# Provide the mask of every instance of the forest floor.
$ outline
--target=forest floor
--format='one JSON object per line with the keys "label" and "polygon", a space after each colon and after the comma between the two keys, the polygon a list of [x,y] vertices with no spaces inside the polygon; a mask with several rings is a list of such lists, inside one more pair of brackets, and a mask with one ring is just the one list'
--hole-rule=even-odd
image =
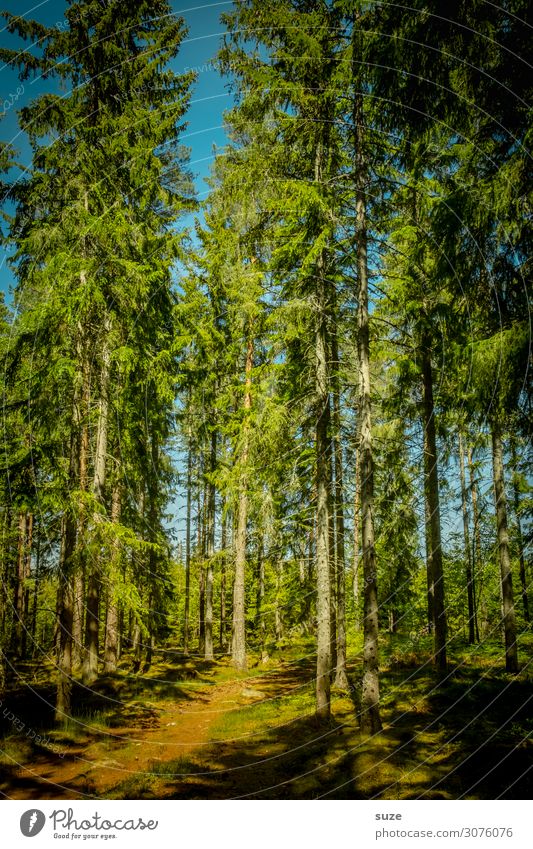
{"label": "forest floor", "polygon": [[[75,685],[73,717],[61,730],[53,725],[53,687],[46,684],[47,664],[26,664],[17,671],[23,678],[6,695],[0,708],[0,794],[7,799],[153,798],[343,798],[366,799],[531,798],[533,791],[533,682],[530,670],[532,641],[529,636],[522,647],[523,669],[519,675],[509,677],[503,672],[500,646],[456,647],[446,679],[438,682],[422,647],[408,653],[396,640],[384,648],[382,680],[383,733],[371,738],[360,736],[356,716],[357,688],[349,694],[334,691],[331,722],[324,726],[314,718],[314,660],[310,641],[279,649],[264,666],[252,657],[248,672],[238,674],[223,655],[211,663],[169,651],[158,653],[150,668],[134,675],[126,657],[116,675],[102,677],[89,689]],[[360,657],[356,654],[349,665],[351,680],[360,676]]]}

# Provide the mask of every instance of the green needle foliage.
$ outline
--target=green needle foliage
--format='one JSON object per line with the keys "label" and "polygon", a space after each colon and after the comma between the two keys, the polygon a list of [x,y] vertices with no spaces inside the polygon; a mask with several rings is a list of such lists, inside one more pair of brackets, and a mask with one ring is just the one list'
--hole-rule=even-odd
{"label": "green needle foliage", "polygon": [[528,546],[531,541],[531,381],[530,326],[531,256],[530,79],[524,71],[526,3],[450,3],[372,4],[358,0],[241,0],[224,13],[218,64],[235,98],[225,117],[227,144],[214,152],[208,193],[192,232],[185,232],[181,216],[196,210],[182,137],[194,75],[171,71],[187,29],[166,2],[69,2],[63,28],[3,15],[16,46],[0,53],[25,79],[41,75],[47,91],[19,111],[19,122],[32,147],[31,168],[18,174],[10,145],[0,147],[5,207],[2,238],[11,251],[17,281],[11,308],[0,313],[4,382],[1,659],[14,668],[31,654],[56,652],[57,720],[70,715],[73,677],[87,685],[129,663],[136,674],[149,670],[156,648],[198,656],[207,671],[225,653],[239,674],[312,640],[317,719],[329,723],[338,691],[350,692],[363,735],[382,731],[381,708],[395,702],[382,671],[382,646],[429,664],[436,688],[448,676],[458,645],[495,640],[508,673],[520,672],[519,639],[530,624]]}

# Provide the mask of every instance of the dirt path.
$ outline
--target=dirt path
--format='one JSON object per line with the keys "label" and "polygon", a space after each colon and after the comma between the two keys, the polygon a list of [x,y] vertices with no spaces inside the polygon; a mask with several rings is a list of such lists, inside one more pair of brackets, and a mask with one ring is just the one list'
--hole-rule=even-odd
{"label": "dirt path", "polygon": [[30,765],[18,767],[4,792],[11,799],[71,799],[103,796],[116,786],[136,776],[141,780],[167,761],[174,762],[209,742],[209,730],[222,714],[242,704],[243,682],[235,681],[200,688],[186,701],[161,700],[141,706],[132,706],[130,713],[131,721],[112,729],[97,731],[91,727],[89,744],[74,745],[64,749],[63,756],[42,754]]}

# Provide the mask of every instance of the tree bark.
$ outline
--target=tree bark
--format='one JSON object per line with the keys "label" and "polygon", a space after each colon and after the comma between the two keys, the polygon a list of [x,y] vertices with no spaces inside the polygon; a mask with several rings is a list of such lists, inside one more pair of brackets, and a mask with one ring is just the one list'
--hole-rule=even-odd
{"label": "tree bark", "polygon": [[185,655],[189,654],[189,627],[190,605],[190,580],[191,558],[191,516],[192,494],[192,461],[191,428],[189,424],[188,431],[187,481],[186,504],[186,535],[185,558],[185,585],[184,618],[183,645]]}
{"label": "tree bark", "polygon": [[468,603],[468,639],[470,645],[476,643],[476,620],[474,579],[472,565],[472,550],[471,546],[466,485],[465,472],[465,456],[462,433],[459,433],[459,460],[463,524],[466,570],[467,593]]}
{"label": "tree bark", "polygon": [[38,599],[41,574],[41,537],[40,528],[38,528],[36,534],[35,575],[32,606],[31,635],[32,639],[32,657],[34,657],[37,649],[36,640],[37,613],[38,607]]}
{"label": "tree bark", "polygon": [[[119,615],[118,604],[114,592],[114,587],[112,582],[108,582],[108,594],[106,624],[106,634],[104,654],[104,673],[108,674],[116,671],[118,655],[118,637]],[[121,513],[121,493],[119,485],[115,484],[112,494],[111,513],[111,522],[116,523],[120,523]],[[111,556],[115,566],[118,567],[118,562],[120,554],[118,541],[116,537],[113,543]]]}
{"label": "tree bark", "polygon": [[511,442],[511,459],[514,473],[513,482],[513,497],[519,559],[519,572],[524,619],[526,623],[530,623],[530,618],[526,569],[522,528],[520,516],[520,495],[517,477],[517,465],[516,446],[513,439]]}
{"label": "tree bark", "polygon": [[[87,515],[86,507],[82,501],[79,508],[78,525],[78,562],[74,579],[74,593],[72,662],[74,667],[79,667],[82,663],[84,655],[84,601],[86,569],[86,558],[85,554]],[[90,365],[88,359],[86,336],[86,329],[78,323],[78,359],[81,364],[82,383],[81,396],[81,407],[79,416],[80,428],[79,479],[79,490],[85,494],[88,490],[88,485],[89,431],[88,427],[90,396]],[[86,283],[85,276],[82,276],[82,284]]]}
{"label": "tree bark", "polygon": [[199,619],[199,634],[198,651],[199,655],[203,655],[205,651],[205,569],[204,565],[206,548],[206,536],[205,531],[206,521],[206,490],[204,486],[203,505],[202,501],[200,487],[199,486],[198,497],[198,538],[199,568],[199,609],[198,613]]}
{"label": "tree bark", "polygon": [[507,509],[505,490],[501,425],[495,420],[491,425],[492,439],[493,471],[498,549],[501,578],[501,586],[503,610],[503,623],[505,643],[506,670],[511,673],[518,672],[517,640],[515,610],[514,606],[509,544]]}
{"label": "tree bark", "polygon": [[[427,607],[427,626],[428,634],[434,634],[434,593],[432,563],[432,540],[430,516],[431,516],[431,511],[428,500],[428,487],[424,484],[424,517],[425,539],[426,569],[426,585]],[[426,449],[426,434],[424,431],[424,457]],[[426,478],[426,468],[424,464],[424,483]]]}
{"label": "tree bark", "polygon": [[24,588],[23,595],[22,626],[20,652],[22,659],[27,657],[28,634],[31,636],[29,629],[30,625],[29,618],[29,608],[30,592],[28,586],[28,582],[31,576],[31,561],[33,546],[33,539],[34,517],[33,513],[29,511],[26,515],[25,541],[24,550]]}
{"label": "tree bark", "polygon": [[434,401],[433,396],[433,379],[430,350],[430,341],[425,335],[421,341],[421,367],[423,388],[424,459],[425,479],[425,489],[429,515],[430,548],[429,581],[433,596],[432,615],[434,638],[434,663],[440,674],[445,673],[447,666],[446,649],[447,631],[444,588],[441,536],[440,503],[439,490]]}
{"label": "tree bark", "polygon": [[278,642],[284,638],[284,625],[282,613],[281,592],[283,587],[284,575],[284,566],[283,559],[280,555],[277,560],[276,571],[276,594],[275,617],[275,629],[276,641]]}
{"label": "tree bark", "polygon": [[248,333],[245,373],[244,412],[245,418],[243,426],[242,448],[239,460],[239,490],[237,516],[237,525],[235,537],[235,572],[233,600],[232,663],[236,669],[245,670],[247,665],[246,656],[245,607],[245,582],[248,497],[247,491],[248,483],[247,479],[249,414],[251,409],[251,396],[254,347],[251,322]]}
{"label": "tree bark", "polygon": [[206,529],[207,539],[207,570],[206,577],[205,608],[206,612],[205,619],[205,659],[210,661],[214,660],[213,637],[213,562],[215,550],[215,487],[213,476],[216,467],[217,435],[214,429],[211,435],[209,470],[210,474],[207,486],[207,525]]}
{"label": "tree bark", "polygon": [[[335,665],[337,650],[337,573],[336,550],[336,523],[334,469],[334,459],[333,454],[334,446],[331,433],[332,416],[331,411],[331,394],[328,390],[328,410],[327,414],[328,428],[328,437],[326,458],[327,466],[328,510],[328,549],[330,604],[330,656],[331,660],[330,677],[332,683],[335,677]],[[329,318],[326,327],[326,341],[328,354],[327,359],[328,383],[331,383],[331,359],[329,323]]]}
{"label": "tree bark", "polygon": [[264,605],[265,589],[265,571],[263,538],[258,539],[257,564],[257,589],[256,612],[256,623],[261,661],[261,663],[265,663],[268,659],[266,651],[266,629]]}
{"label": "tree bark", "polygon": [[359,578],[360,556],[359,552],[360,542],[360,529],[361,519],[360,512],[361,508],[360,503],[360,483],[361,479],[360,468],[360,452],[358,443],[359,437],[357,427],[356,442],[355,479],[354,502],[353,547],[353,587],[354,609],[354,619],[355,629],[358,633],[361,629],[360,604],[360,585]]}
{"label": "tree bark", "polygon": [[[363,646],[363,667],[360,724],[363,734],[376,734],[382,727],[379,706],[378,603],[374,532],[374,465],[372,437],[370,374],[370,347],[368,293],[368,265],[366,209],[366,188],[367,170],[364,147],[364,125],[362,93],[357,89],[354,93],[353,113],[356,205],[356,228],[355,237],[357,253],[358,288],[357,345],[359,380],[359,431],[360,435],[362,538],[364,589]],[[354,22],[352,46],[353,80],[358,80],[357,55],[357,45],[360,22],[356,18]]]}
{"label": "tree bark", "polygon": [[[317,586],[317,645],[316,712],[319,719],[328,719],[330,715],[330,678],[332,662],[332,643],[330,575],[330,513],[329,509],[330,473],[330,441],[329,437],[330,415],[327,320],[327,295],[324,262],[322,255],[317,262],[316,276],[318,291],[318,310],[315,335],[315,391],[317,402],[315,440],[316,488],[316,564]],[[318,152],[317,169],[321,178],[321,164]]]}
{"label": "tree bark", "polygon": [[222,508],[221,533],[221,547],[222,551],[221,562],[220,608],[220,646],[222,651],[226,651],[227,645],[226,622],[226,559],[227,537],[227,517],[224,513],[224,504]]}
{"label": "tree bark", "polygon": [[474,467],[472,451],[470,444],[467,445],[467,454],[471,494],[473,527],[474,533],[472,547],[472,559],[473,575],[477,592],[477,597],[475,598],[476,614],[476,640],[478,643],[480,638],[478,626],[478,606],[481,617],[482,627],[482,635],[485,637],[489,629],[485,598],[483,593],[482,568],[482,562],[481,557],[482,553],[480,520],[478,506],[478,499],[477,484]]}
{"label": "tree bark", "polygon": [[85,589],[85,585],[83,572],[79,567],[74,575],[73,584],[73,617],[72,636],[73,642],[72,653],[72,662],[74,667],[78,667],[82,663],[83,653],[84,597]]}
{"label": "tree bark", "polygon": [[[93,494],[99,505],[103,504],[106,475],[109,405],[110,348],[109,334],[111,329],[110,320],[106,315],[103,326],[102,353],[100,379],[100,384],[93,484]],[[99,634],[99,610],[101,575],[101,565],[96,557],[90,565],[87,586],[85,645],[85,653],[82,671],[82,680],[85,685],[89,685],[96,679],[98,672]],[[93,519],[95,529],[101,520],[99,514],[95,511]]]}
{"label": "tree bark", "polygon": [[12,647],[14,652],[18,657],[22,656],[23,640],[23,633],[26,626],[24,608],[26,577],[27,522],[28,516],[26,511],[19,512],[18,521],[17,554],[15,580],[14,603],[14,626],[12,634]]}
{"label": "tree bark", "polygon": [[335,535],[336,545],[335,552],[337,587],[337,628],[335,678],[334,682],[336,687],[343,690],[348,690],[349,686],[346,670],[346,622],[345,599],[345,534],[344,511],[343,467],[340,403],[339,376],[338,372],[340,367],[336,327],[334,323],[331,346],[333,373],[332,377],[333,393],[333,434],[335,473],[335,487],[334,498],[336,531]]}
{"label": "tree bark", "polygon": [[[62,520],[61,544],[59,565],[58,616],[58,657],[57,661],[58,675],[56,694],[55,719],[56,723],[65,723],[69,718],[71,711],[72,677],[72,634],[73,612],[73,565],[72,560],[76,545],[76,524],[71,505],[67,504]],[[69,495],[78,481],[79,470],[78,417],[76,397],[74,397],[70,441],[69,478]]]}

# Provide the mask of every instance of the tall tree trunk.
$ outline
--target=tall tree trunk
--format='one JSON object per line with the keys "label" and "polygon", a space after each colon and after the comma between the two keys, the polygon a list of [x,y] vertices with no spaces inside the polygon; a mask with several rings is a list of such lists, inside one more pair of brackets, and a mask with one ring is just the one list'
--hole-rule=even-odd
{"label": "tall tree trunk", "polygon": [[98,670],[99,630],[100,592],[100,577],[93,565],[87,583],[86,606],[85,649],[84,660],[82,670],[82,682],[86,685],[91,684],[97,677]]}
{"label": "tall tree trunk", "polygon": [[284,638],[284,625],[282,613],[282,605],[281,592],[283,587],[284,575],[284,564],[283,559],[280,555],[277,560],[276,569],[276,594],[275,617],[275,629],[276,641],[278,642]]}
{"label": "tall tree trunk", "polygon": [[24,552],[24,589],[22,615],[22,627],[20,649],[21,658],[26,658],[29,629],[30,625],[29,618],[29,601],[30,597],[29,593],[28,582],[31,576],[31,561],[33,546],[33,538],[34,516],[32,512],[29,512],[26,517],[25,539]]}
{"label": "tall tree trunk", "polygon": [[[427,626],[428,634],[434,634],[434,592],[432,562],[432,544],[431,523],[430,519],[431,511],[428,499],[428,487],[424,484],[424,517],[425,539],[426,569],[426,585],[427,607]],[[424,431],[424,457],[426,449],[426,434]],[[424,482],[426,481],[426,468],[424,464]]]}
{"label": "tall tree trunk", "polygon": [[[84,655],[84,601],[86,569],[86,557],[85,553],[87,522],[86,507],[82,501],[79,508],[78,523],[78,564],[74,578],[74,587],[73,632],[72,663],[74,667],[79,667],[82,663]],[[79,486],[81,492],[86,493],[88,489],[89,430],[88,425],[90,401],[90,369],[85,328],[79,322],[78,327],[78,359],[81,363],[82,383],[81,397],[80,422]]]}
{"label": "tall tree trunk", "polygon": [[63,522],[63,526],[60,563],[60,593],[58,664],[58,681],[56,695],[55,720],[59,723],[65,723],[71,714],[72,672],[72,640],[73,596],[73,586],[70,574],[70,559],[75,549],[75,524],[72,516],[67,516]]}
{"label": "tall tree trunk", "polygon": [[318,308],[317,323],[315,335],[315,358],[316,362],[315,391],[317,401],[315,447],[316,483],[316,562],[317,584],[317,644],[316,713],[319,718],[328,719],[330,715],[330,684],[332,640],[331,626],[330,559],[330,534],[329,497],[330,483],[329,464],[330,443],[329,436],[330,414],[327,326],[327,298],[324,261],[323,255],[317,263]]}
{"label": "tall tree trunk", "polygon": [[509,546],[507,509],[505,490],[501,425],[495,420],[491,426],[492,436],[493,471],[498,548],[501,577],[501,586],[503,610],[503,623],[505,642],[506,670],[512,673],[518,672],[517,637]]}
{"label": "tall tree trunk", "polygon": [[189,424],[188,433],[187,479],[186,506],[186,534],[185,557],[185,585],[184,618],[183,645],[185,655],[189,654],[189,627],[190,605],[190,581],[191,559],[191,516],[192,494],[192,460],[191,429]]}
{"label": "tall tree trunk", "polygon": [[227,537],[227,516],[224,514],[225,506],[224,503],[222,507],[221,532],[221,547],[222,551],[221,564],[220,606],[220,642],[221,650],[225,651],[227,647],[226,620],[226,559]]}
{"label": "tall tree trunk", "polygon": [[[330,677],[332,683],[336,674],[334,664],[336,660],[337,648],[337,574],[336,551],[336,526],[335,497],[333,443],[331,436],[331,396],[328,391],[328,406],[327,419],[329,423],[328,430],[328,438],[326,458],[327,464],[328,510],[328,549],[330,600],[330,656],[331,660]],[[330,368],[331,354],[329,340],[329,332],[327,332],[326,341],[328,348],[328,382],[330,382]]]}
{"label": "tall tree trunk", "polygon": [[[58,615],[58,641],[57,658],[58,676],[56,694],[55,719],[57,723],[66,723],[71,712],[72,676],[73,574],[73,565],[72,560],[76,545],[76,523],[71,504],[67,504],[62,520],[61,544],[59,564]],[[79,466],[78,412],[75,393],[73,408],[70,441],[69,480],[69,495],[78,482]]]}
{"label": "tall tree trunk", "polygon": [[36,534],[35,576],[33,593],[31,626],[32,648],[32,657],[35,656],[37,646],[36,643],[36,634],[37,618],[38,602],[41,574],[41,538],[40,527],[38,527]]}
{"label": "tall tree trunk", "polygon": [[465,473],[465,456],[462,433],[459,433],[459,456],[462,511],[465,552],[466,572],[468,607],[468,639],[470,644],[474,644],[476,640],[476,620],[474,579],[472,565],[472,550],[470,542],[470,534],[467,497]]}
{"label": "tall tree trunk", "polygon": [[261,663],[265,663],[268,659],[266,651],[266,629],[264,605],[265,587],[265,571],[263,538],[258,539],[257,564],[257,589],[256,612],[256,627],[258,635],[259,647],[261,659]]}
{"label": "tall tree trunk", "polygon": [[12,647],[15,654],[21,656],[22,652],[23,636],[23,632],[26,625],[24,618],[24,606],[26,575],[26,550],[27,520],[28,514],[25,512],[20,512],[18,518],[17,558],[16,565],[14,600],[14,627],[12,633]]}
{"label": "tall tree trunk", "polygon": [[[374,532],[374,466],[371,419],[370,364],[370,336],[369,332],[366,191],[367,170],[364,147],[364,123],[362,93],[358,89],[354,93],[353,111],[356,205],[356,239],[358,282],[358,311],[357,344],[360,406],[359,411],[360,433],[362,538],[364,587],[364,624],[363,667],[360,726],[363,734],[375,734],[382,728],[379,706],[378,603]],[[361,23],[356,18],[354,22],[352,46],[353,80],[358,81],[358,34]]]}
{"label": "tall tree trunk", "polygon": [[244,416],[241,456],[238,461],[239,467],[239,491],[237,513],[237,524],[235,536],[235,572],[233,598],[232,659],[234,667],[241,670],[246,670],[245,591],[246,548],[248,506],[247,479],[249,414],[251,409],[252,370],[253,366],[254,346],[251,322],[248,333],[245,373]]}
{"label": "tall tree trunk", "polygon": [[[330,401],[330,357],[328,333],[328,320],[331,310],[330,286],[327,276],[325,251],[321,250],[317,258],[314,275],[316,300],[315,335],[314,342],[316,415],[315,438],[316,535],[317,639],[316,702],[316,714],[319,719],[328,720],[330,716],[330,696],[332,657],[336,639],[332,605],[332,547],[331,534],[333,529],[331,480]],[[317,128],[320,135],[316,145],[314,169],[314,183],[322,186],[327,157],[328,125],[325,123]]]}
{"label": "tall tree trunk", "polygon": [[206,529],[207,539],[207,565],[205,602],[206,606],[205,627],[205,659],[210,661],[214,659],[213,640],[213,564],[215,549],[215,487],[213,476],[216,467],[217,437],[216,430],[212,431],[210,443],[209,480],[207,486],[207,525]]}
{"label": "tall tree trunk", "polygon": [[[119,615],[118,604],[115,595],[113,581],[108,581],[108,594],[106,624],[106,635],[104,655],[104,673],[108,674],[115,672],[117,667],[118,651]],[[121,493],[119,484],[115,483],[112,494],[111,513],[111,522],[119,524],[121,517]],[[115,537],[112,548],[111,557],[115,567],[118,568],[118,564],[120,553],[118,539]]]}
{"label": "tall tree trunk", "polygon": [[361,509],[360,500],[361,483],[359,439],[359,430],[357,427],[356,440],[355,481],[354,500],[353,549],[353,588],[354,610],[354,618],[355,630],[359,632],[361,629],[360,606],[360,584],[359,577],[360,557],[359,553],[360,541],[360,530],[361,518],[360,513]]}
{"label": "tall tree trunk", "polygon": [[477,589],[477,598],[475,598],[476,614],[476,641],[479,642],[480,637],[478,627],[478,606],[482,625],[482,635],[486,636],[489,629],[488,617],[485,598],[483,591],[481,531],[478,504],[478,493],[472,451],[470,444],[467,444],[467,457],[468,461],[471,495],[473,528],[474,530],[472,548],[472,562],[474,582]]}
{"label": "tall tree trunk", "polygon": [[528,594],[528,590],[522,529],[520,515],[520,495],[517,477],[517,464],[516,447],[514,439],[511,442],[511,460],[514,472],[513,481],[513,497],[517,536],[519,560],[519,572],[524,619],[529,624],[530,618]]}
{"label": "tall tree trunk", "polygon": [[332,377],[333,393],[333,434],[335,473],[335,491],[334,495],[336,531],[335,535],[336,545],[335,553],[337,588],[337,626],[335,686],[346,691],[349,686],[346,670],[346,622],[345,599],[345,537],[344,514],[343,463],[340,405],[339,372],[340,367],[336,327],[334,322],[331,348],[333,373]]}
{"label": "tall tree trunk", "polygon": [[430,582],[433,598],[434,662],[439,673],[444,673],[447,667],[446,650],[447,629],[446,622],[441,533],[440,507],[434,402],[433,397],[433,379],[429,338],[425,335],[421,341],[421,367],[423,388],[424,460],[426,497],[429,513],[429,525],[431,549],[430,568]]}
{"label": "tall tree trunk", "polygon": [[141,627],[138,619],[135,619],[133,623],[132,645],[133,659],[133,670],[136,674],[139,671],[141,663],[142,653]]}
{"label": "tall tree trunk", "polygon": [[84,601],[85,585],[83,572],[79,567],[74,575],[73,584],[73,616],[72,637],[73,641],[72,654],[72,662],[74,667],[78,667],[81,664],[83,656],[83,635],[84,613]]}
{"label": "tall tree trunk", "polygon": [[203,505],[200,487],[198,493],[198,522],[197,545],[199,556],[199,608],[198,612],[199,622],[199,636],[198,651],[199,655],[203,655],[205,651],[205,570],[204,566],[206,547],[206,537],[205,532],[206,520],[206,491],[204,486],[204,490]]}
{"label": "tall tree trunk", "polygon": [[[111,329],[110,320],[106,315],[103,326],[103,331],[98,411],[93,484],[93,493],[98,503],[103,504],[106,475],[109,405],[110,348],[109,334]],[[89,685],[96,679],[98,672],[99,634],[99,611],[101,576],[100,571],[101,567],[97,555],[92,563],[88,564],[89,574],[87,586],[85,645],[85,653],[82,671],[82,680],[85,685]],[[95,511],[93,519],[95,527],[100,523],[100,515]]]}

